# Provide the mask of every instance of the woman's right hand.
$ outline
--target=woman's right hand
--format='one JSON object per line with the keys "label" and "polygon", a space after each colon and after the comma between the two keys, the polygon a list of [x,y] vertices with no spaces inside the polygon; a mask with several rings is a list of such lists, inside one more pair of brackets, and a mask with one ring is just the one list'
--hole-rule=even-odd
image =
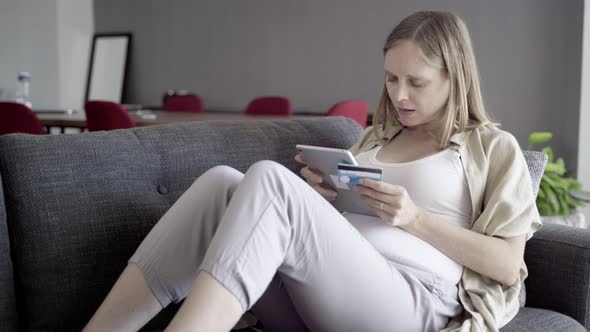
{"label": "woman's right hand", "polygon": [[[323,181],[322,174],[316,171],[312,171],[308,166],[302,168],[300,172],[302,176],[306,179],[308,184],[322,196],[327,200],[331,201],[335,200],[337,196],[337,192],[335,190],[327,188],[321,185]],[[300,163],[306,165],[306,163],[300,153],[295,156],[295,160]]]}

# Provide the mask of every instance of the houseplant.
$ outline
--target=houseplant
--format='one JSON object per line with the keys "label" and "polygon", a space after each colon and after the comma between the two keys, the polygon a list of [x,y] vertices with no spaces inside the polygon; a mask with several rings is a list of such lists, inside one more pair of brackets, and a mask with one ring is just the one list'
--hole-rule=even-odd
{"label": "houseplant", "polygon": [[[571,190],[581,190],[581,184],[575,179],[571,177],[566,177],[567,172],[563,158],[555,159],[553,151],[550,146],[545,146],[541,151],[548,156],[548,161],[543,174],[540,185],[536,202],[540,215],[547,217],[553,217],[557,216],[566,217],[572,216],[576,211],[577,207],[585,205],[585,202],[579,200],[572,196]],[[548,132],[534,132],[528,137],[529,151],[533,145],[547,142],[553,137],[552,133]],[[578,218],[584,218],[581,214]]]}

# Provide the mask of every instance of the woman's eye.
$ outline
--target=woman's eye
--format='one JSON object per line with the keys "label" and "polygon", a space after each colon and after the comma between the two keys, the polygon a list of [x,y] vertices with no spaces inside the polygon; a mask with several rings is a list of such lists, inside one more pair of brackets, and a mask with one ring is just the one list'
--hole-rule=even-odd
{"label": "woman's eye", "polygon": [[388,81],[386,82],[395,82],[397,81],[397,77],[393,76],[387,76],[386,80]]}
{"label": "woman's eye", "polygon": [[418,82],[412,81],[410,81],[410,85],[414,87],[419,88],[423,86],[424,85]]}

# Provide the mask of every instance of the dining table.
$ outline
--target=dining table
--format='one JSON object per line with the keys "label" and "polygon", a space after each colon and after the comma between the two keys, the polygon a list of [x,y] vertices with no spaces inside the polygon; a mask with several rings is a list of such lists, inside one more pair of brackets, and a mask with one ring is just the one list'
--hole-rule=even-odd
{"label": "dining table", "polygon": [[[223,111],[185,112],[177,112],[157,110],[134,110],[129,112],[130,116],[136,123],[138,127],[197,121],[209,121],[213,120],[220,121],[241,121],[264,120],[272,120],[292,118],[306,118],[325,116],[322,114],[295,114],[291,116],[265,115],[250,115],[243,112]],[[47,111],[40,110],[35,112],[38,118],[45,127],[60,127],[62,134],[66,128],[78,128],[82,131],[87,128],[87,122],[85,112],[81,110]]]}

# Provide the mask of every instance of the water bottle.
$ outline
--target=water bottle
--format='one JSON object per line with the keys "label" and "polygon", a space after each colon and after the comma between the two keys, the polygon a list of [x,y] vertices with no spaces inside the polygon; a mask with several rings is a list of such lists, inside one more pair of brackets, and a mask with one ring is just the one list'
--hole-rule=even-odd
{"label": "water bottle", "polygon": [[32,108],[30,93],[30,85],[31,77],[30,73],[26,72],[19,72],[18,77],[17,83],[16,98],[16,102],[26,105],[28,108]]}

